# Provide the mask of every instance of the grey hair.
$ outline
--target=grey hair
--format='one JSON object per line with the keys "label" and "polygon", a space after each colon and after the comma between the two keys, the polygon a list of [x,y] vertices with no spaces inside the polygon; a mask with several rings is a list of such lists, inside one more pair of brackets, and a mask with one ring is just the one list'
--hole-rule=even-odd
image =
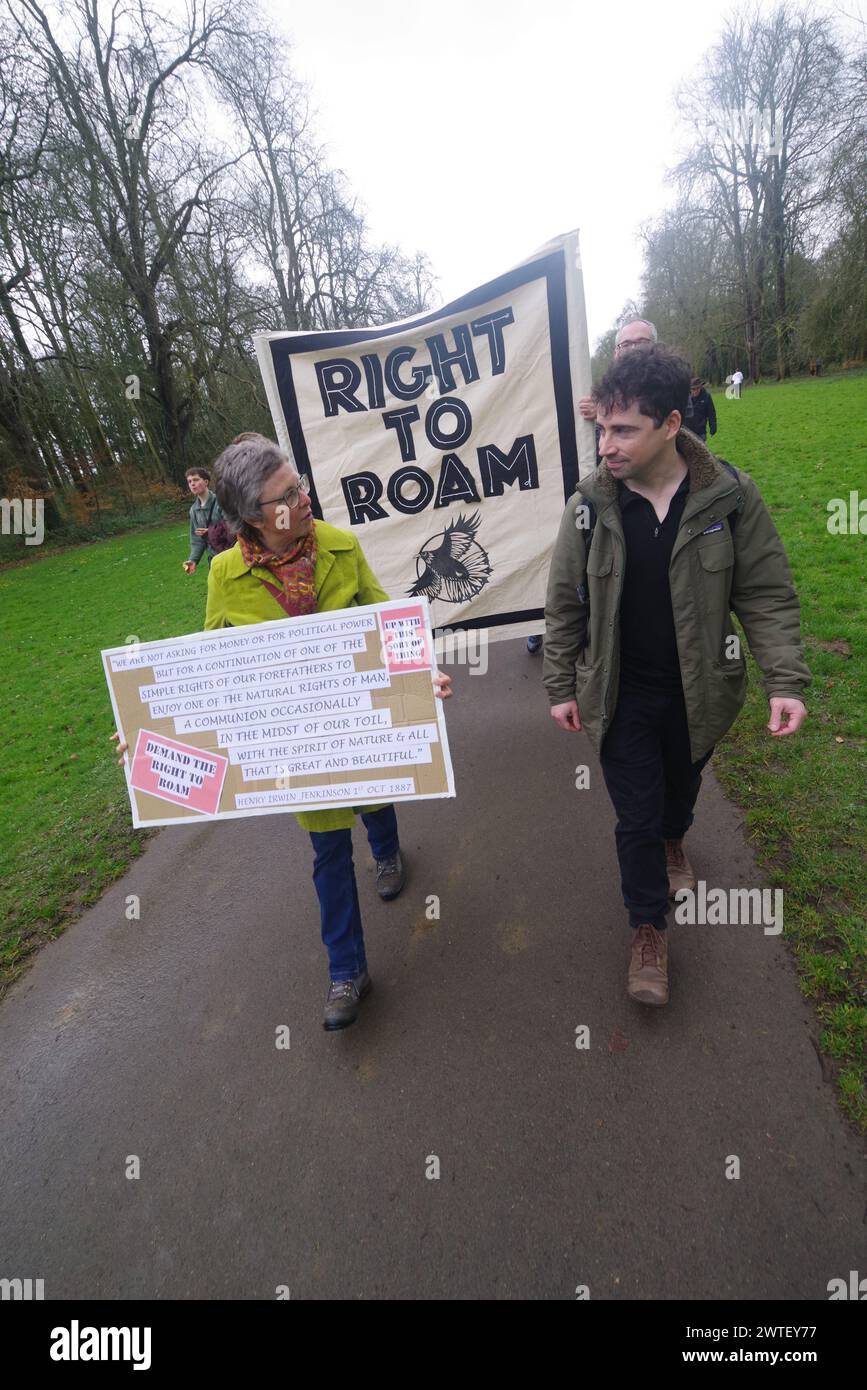
{"label": "grey hair", "polygon": [[214,463],[216,478],[215,489],[217,500],[226,520],[233,531],[249,540],[260,540],[259,535],[248,523],[264,521],[264,515],[259,503],[259,496],[265,482],[290,459],[273,441],[260,434],[249,432],[238,435]]}
{"label": "grey hair", "polygon": [[658,333],[655,325],[649,320],[640,316],[634,316],[619,326],[616,337],[619,336],[620,332],[626,327],[636,323],[640,323],[645,324],[650,330],[653,343],[658,342]]}

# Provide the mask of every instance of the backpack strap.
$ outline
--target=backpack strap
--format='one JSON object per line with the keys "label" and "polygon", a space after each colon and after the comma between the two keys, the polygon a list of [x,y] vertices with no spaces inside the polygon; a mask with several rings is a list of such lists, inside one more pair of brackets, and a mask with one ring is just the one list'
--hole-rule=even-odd
{"label": "backpack strap", "polygon": [[199,510],[205,528],[209,527],[212,523],[214,505],[216,502],[216,495],[211,492],[211,500],[207,509],[196,499],[192,505],[191,510],[191,519],[194,510]]}
{"label": "backpack strap", "polygon": [[583,527],[585,542],[585,569],[583,582],[577,586],[577,591],[580,602],[589,606],[589,586],[587,580],[586,565],[592,543],[597,520],[597,511],[594,503],[582,494],[582,501],[578,504],[586,507],[588,515],[588,527]]}
{"label": "backpack strap", "polygon": [[[726,460],[716,455],[718,463],[722,465],[733,477],[737,481],[739,481],[739,472],[733,465]],[[732,539],[734,538],[737,521],[739,514],[739,508],[736,508],[733,512],[729,513],[728,518]]]}

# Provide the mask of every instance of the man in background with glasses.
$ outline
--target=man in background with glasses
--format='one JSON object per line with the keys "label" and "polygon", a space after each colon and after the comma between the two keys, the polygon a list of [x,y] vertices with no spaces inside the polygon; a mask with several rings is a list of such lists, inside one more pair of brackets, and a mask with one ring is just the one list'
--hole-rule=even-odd
{"label": "man in background with glasses", "polygon": [[[635,348],[646,348],[654,345],[658,340],[657,330],[653,323],[644,319],[636,318],[621,326],[616,335],[614,350],[615,361],[624,353]],[[580,415],[585,419],[595,422],[597,415],[597,406],[592,396],[580,398],[578,405]]]}

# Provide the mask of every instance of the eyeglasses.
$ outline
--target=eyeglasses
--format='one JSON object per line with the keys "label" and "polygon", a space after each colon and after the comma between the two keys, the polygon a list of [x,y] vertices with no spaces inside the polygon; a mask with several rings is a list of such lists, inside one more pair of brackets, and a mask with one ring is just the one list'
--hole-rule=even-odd
{"label": "eyeglasses", "polygon": [[615,345],[614,352],[617,353],[645,344],[652,344],[654,339],[647,337],[635,339],[620,343]]}
{"label": "eyeglasses", "polygon": [[292,509],[298,506],[301,493],[309,494],[310,488],[310,478],[306,475],[302,475],[299,479],[298,486],[289,488],[283,495],[273,499],[262,500],[259,505],[262,506],[274,504],[280,504]]}

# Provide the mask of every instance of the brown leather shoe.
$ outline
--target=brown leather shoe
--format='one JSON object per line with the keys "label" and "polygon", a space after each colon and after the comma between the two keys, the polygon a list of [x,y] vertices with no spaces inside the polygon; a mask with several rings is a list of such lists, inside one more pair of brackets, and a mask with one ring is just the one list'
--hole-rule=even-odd
{"label": "brown leather shoe", "polygon": [[696,891],[696,878],[692,867],[684,849],[683,838],[665,840],[666,864],[669,887],[669,897],[673,899],[678,891],[685,889]]}
{"label": "brown leather shoe", "polygon": [[628,978],[628,995],[637,1002],[658,1006],[666,1004],[669,998],[668,977],[668,948],[665,932],[657,929],[650,924],[643,924],[632,931],[633,940],[631,950]]}

